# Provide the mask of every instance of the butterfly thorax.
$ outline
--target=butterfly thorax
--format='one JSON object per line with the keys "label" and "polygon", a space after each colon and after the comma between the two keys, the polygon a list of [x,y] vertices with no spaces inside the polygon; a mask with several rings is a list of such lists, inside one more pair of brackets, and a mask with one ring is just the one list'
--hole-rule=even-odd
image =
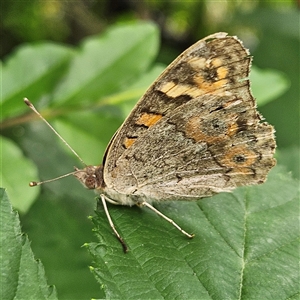
{"label": "butterfly thorax", "polygon": [[[105,199],[109,202],[116,205],[127,205],[131,206],[140,204],[139,198],[134,195],[130,194],[119,193],[113,188],[108,187],[105,183],[103,176],[103,165],[98,166],[88,166],[82,169],[75,167],[74,175],[86,188],[91,189],[95,189],[96,193],[100,193],[101,195],[105,195]],[[146,202],[150,202],[149,198]]]}
{"label": "butterfly thorax", "polygon": [[88,166],[82,169],[79,169],[75,167],[75,171],[74,175],[86,188],[91,189],[104,189],[105,185],[103,177],[103,166],[101,165],[99,166]]}

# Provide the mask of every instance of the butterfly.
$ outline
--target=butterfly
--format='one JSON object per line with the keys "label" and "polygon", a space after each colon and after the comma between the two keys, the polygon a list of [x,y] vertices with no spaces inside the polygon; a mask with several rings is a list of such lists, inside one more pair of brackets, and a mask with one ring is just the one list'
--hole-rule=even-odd
{"label": "butterfly", "polygon": [[[264,121],[256,109],[256,103],[250,91],[249,75],[251,63],[251,56],[240,40],[236,37],[221,32],[210,35],[194,44],[175,59],[149,88],[138,102],[122,125],[112,138],[107,148],[100,166],[87,166],[82,169],[77,168],[72,173],[87,189],[93,189],[99,194],[111,227],[122,245],[125,253],[128,249],[126,244],[114,226],[108,211],[106,201],[117,205],[146,206],[171,223],[186,236],[193,237],[172,220],[157,210],[152,203],[170,200],[180,200],[189,201],[211,196],[220,192],[229,192],[239,186],[259,184],[264,182],[270,169],[277,163],[273,156],[276,146],[273,127]],[[33,105],[26,98],[25,103],[34,109]],[[35,181],[31,186],[38,185]]]}

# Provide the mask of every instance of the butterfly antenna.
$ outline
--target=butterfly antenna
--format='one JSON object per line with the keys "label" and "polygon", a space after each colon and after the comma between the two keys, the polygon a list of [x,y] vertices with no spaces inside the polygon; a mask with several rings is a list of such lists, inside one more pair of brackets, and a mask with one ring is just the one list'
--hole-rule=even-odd
{"label": "butterfly antenna", "polygon": [[40,185],[46,183],[52,182],[68,176],[76,174],[77,171],[73,171],[73,172],[68,173],[55,178],[43,181],[38,182],[32,181],[29,183],[30,188],[31,187],[32,187]]}
{"label": "butterfly antenna", "polygon": [[[26,98],[24,98],[24,101],[26,105],[42,119],[48,126],[60,139],[73,153],[81,162],[84,166],[87,166],[83,160],[81,158],[76,152],[66,141],[52,126],[37,110],[33,104]],[[74,172],[67,174],[57,178],[56,179],[62,178],[70,175],[74,173]],[[42,183],[55,180],[55,179],[51,180],[45,181]],[[37,183],[36,185],[38,185]],[[33,184],[32,186],[34,186]]]}

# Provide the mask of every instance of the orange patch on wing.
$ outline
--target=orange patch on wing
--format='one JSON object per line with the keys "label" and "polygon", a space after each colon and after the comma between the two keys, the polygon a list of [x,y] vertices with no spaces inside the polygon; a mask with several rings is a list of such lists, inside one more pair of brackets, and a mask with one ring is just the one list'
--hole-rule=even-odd
{"label": "orange patch on wing", "polygon": [[219,67],[217,70],[218,77],[219,79],[223,79],[226,78],[226,77],[228,73],[228,69],[225,67]]}
{"label": "orange patch on wing", "polygon": [[244,145],[240,145],[242,146],[234,146],[231,148],[226,152],[224,154],[220,160],[221,164],[227,167],[233,168],[237,170],[242,173],[246,173],[246,169],[252,165],[256,162],[259,156],[259,155],[254,152]]}
{"label": "orange patch on wing", "polygon": [[158,89],[160,90],[160,91],[166,94],[168,94],[169,91],[177,85],[172,81],[171,81],[166,83]]}
{"label": "orange patch on wing", "polygon": [[217,68],[216,71],[217,77],[215,82],[210,82],[206,81],[202,75],[198,75],[194,76],[194,81],[197,85],[199,89],[201,89],[207,93],[219,93],[221,88],[225,86],[228,82],[229,81],[225,78],[228,74],[228,70],[226,67],[222,66],[222,61],[219,59],[215,59],[210,62],[210,64],[214,67],[212,68]]}
{"label": "orange patch on wing", "polygon": [[132,146],[134,142],[135,142],[137,138],[127,138],[127,136],[124,140],[123,144],[126,149],[127,149]]}
{"label": "orange patch on wing", "polygon": [[234,136],[238,131],[239,130],[239,126],[237,122],[238,118],[238,115],[236,114],[231,114],[229,117],[229,118],[231,122],[228,121],[227,132],[226,134],[230,137]]}
{"label": "orange patch on wing", "polygon": [[227,84],[228,80],[224,79],[222,79],[212,83],[210,82],[205,81],[205,79],[200,75],[194,77],[194,81],[197,85],[199,89],[200,89],[206,93],[219,93],[221,88],[225,86]]}
{"label": "orange patch on wing", "polygon": [[233,123],[229,125],[227,132],[228,136],[232,136],[236,134],[237,130],[239,129],[239,127],[237,123]]}
{"label": "orange patch on wing", "polygon": [[173,82],[167,82],[167,83],[161,86],[158,90],[164,93],[169,97],[174,98],[184,95],[188,95],[194,98],[204,94],[204,92],[203,91],[199,89],[197,85],[194,86],[189,84],[176,84]]}
{"label": "orange patch on wing", "polygon": [[220,58],[216,58],[212,60],[211,63],[214,67],[218,67],[222,66],[223,62]]}
{"label": "orange patch on wing", "polygon": [[201,130],[201,119],[197,116],[189,119],[185,127],[185,132],[187,136],[188,137],[193,139],[197,142],[205,142],[209,144],[211,144],[223,141],[227,139],[227,137],[225,134],[217,135],[209,135],[205,133]]}
{"label": "orange patch on wing", "polygon": [[143,113],[140,117],[135,123],[135,124],[139,125],[143,125],[149,127],[150,127],[156,124],[163,116],[159,114],[149,113]]}

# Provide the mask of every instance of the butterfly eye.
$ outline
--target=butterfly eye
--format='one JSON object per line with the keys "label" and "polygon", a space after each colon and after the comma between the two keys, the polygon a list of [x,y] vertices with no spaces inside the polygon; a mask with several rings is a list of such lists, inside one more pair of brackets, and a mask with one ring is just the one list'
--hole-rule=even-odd
{"label": "butterfly eye", "polygon": [[88,176],[85,181],[85,186],[89,189],[95,189],[97,186],[97,180],[95,175],[94,174],[89,176]]}

